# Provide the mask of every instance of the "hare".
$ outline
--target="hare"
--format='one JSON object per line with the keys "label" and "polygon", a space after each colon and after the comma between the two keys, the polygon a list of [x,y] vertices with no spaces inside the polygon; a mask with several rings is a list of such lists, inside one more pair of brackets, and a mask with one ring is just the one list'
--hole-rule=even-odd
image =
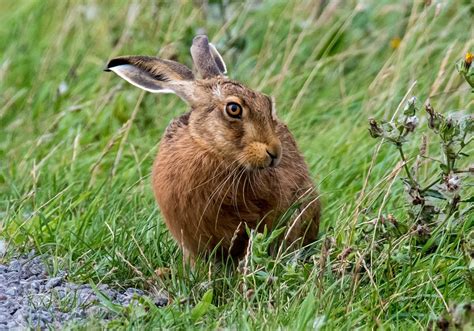
{"label": "hare", "polygon": [[249,238],[247,228],[262,231],[265,226],[270,230],[276,226],[280,216],[293,206],[299,207],[288,224],[283,240],[288,244],[307,244],[313,242],[318,234],[320,215],[320,202],[303,158],[288,127],[278,119],[274,102],[269,96],[252,90],[237,82],[226,77],[226,67],[221,56],[205,35],[199,35],[194,38],[191,53],[196,71],[196,77],[187,66],[173,61],[144,56],[126,56],[114,58],[108,62],[106,71],[111,71],[135,86],[153,93],[175,93],[190,106],[190,111],[170,122],[161,141],[152,172],[152,184],[155,196],[169,231],[183,250],[184,256],[192,261],[198,255],[208,255],[213,251],[225,257],[238,258],[245,254]]}

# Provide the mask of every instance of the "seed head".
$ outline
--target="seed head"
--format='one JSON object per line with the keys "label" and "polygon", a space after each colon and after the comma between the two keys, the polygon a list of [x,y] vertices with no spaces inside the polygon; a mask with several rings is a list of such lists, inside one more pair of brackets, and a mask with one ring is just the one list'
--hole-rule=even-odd
{"label": "seed head", "polygon": [[428,114],[429,118],[428,121],[428,127],[436,132],[439,130],[443,117],[441,114],[436,112],[433,108],[429,102],[425,104],[425,110]]}
{"label": "seed head", "polygon": [[446,176],[444,182],[445,182],[446,190],[449,192],[453,193],[459,191],[461,185],[461,181],[460,177],[456,174],[451,172],[450,174]]}
{"label": "seed head", "polygon": [[371,137],[376,138],[382,137],[383,135],[383,129],[382,129],[374,118],[369,118],[369,132],[371,136]]}
{"label": "seed head", "polygon": [[419,121],[418,120],[417,116],[410,116],[409,118],[408,116],[405,122],[405,127],[408,133],[409,132],[413,132],[417,126]]}

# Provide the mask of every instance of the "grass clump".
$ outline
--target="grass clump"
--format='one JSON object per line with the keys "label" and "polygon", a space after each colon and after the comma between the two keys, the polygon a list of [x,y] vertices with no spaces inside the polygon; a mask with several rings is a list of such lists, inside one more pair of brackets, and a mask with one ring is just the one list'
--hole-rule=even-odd
{"label": "grass clump", "polygon": [[[114,321],[105,324],[95,317],[87,326],[146,328],[248,328],[347,329],[358,328],[417,329],[445,325],[468,328],[472,321],[473,257],[472,174],[472,146],[461,132],[473,109],[472,88],[466,81],[473,70],[455,62],[473,48],[472,30],[466,29],[472,19],[472,3],[461,1],[447,3],[370,1],[358,4],[354,2],[254,2],[199,5],[188,2],[36,2],[0,2],[0,216],[1,237],[19,252],[34,249],[55,257],[54,269],[66,268],[72,281],[124,287],[129,286],[169,292],[170,304],[161,309],[148,302],[116,312]],[[117,55],[136,54],[157,55],[191,65],[188,48],[194,35],[203,27],[224,56],[231,77],[276,97],[279,115],[291,128],[321,191],[324,207],[321,237],[304,260],[301,252],[271,256],[265,253],[271,235],[252,234],[253,247],[242,273],[217,267],[210,261],[200,261],[194,271],[183,267],[181,254],[167,232],[151,192],[149,175],[157,144],[169,121],[185,111],[185,106],[174,96],[144,94],[101,72],[107,60]],[[370,139],[366,119],[371,118],[371,131],[379,140]],[[393,143],[383,147],[380,139]],[[419,116],[421,106],[427,115]]]}

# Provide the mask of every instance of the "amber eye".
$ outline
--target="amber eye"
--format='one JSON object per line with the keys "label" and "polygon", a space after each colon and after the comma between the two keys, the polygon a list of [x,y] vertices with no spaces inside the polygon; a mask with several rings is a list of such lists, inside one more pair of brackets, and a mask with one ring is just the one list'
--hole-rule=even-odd
{"label": "amber eye", "polygon": [[232,102],[231,102],[226,105],[226,111],[229,116],[233,118],[241,118],[242,114],[242,108],[239,104]]}

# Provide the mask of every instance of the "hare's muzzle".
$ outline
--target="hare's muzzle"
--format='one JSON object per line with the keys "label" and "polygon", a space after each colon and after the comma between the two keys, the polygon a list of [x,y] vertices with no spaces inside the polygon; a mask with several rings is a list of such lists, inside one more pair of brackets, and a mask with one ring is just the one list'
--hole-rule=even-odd
{"label": "hare's muzzle", "polygon": [[277,138],[270,143],[266,142],[253,142],[248,145],[244,150],[242,159],[244,164],[249,170],[256,169],[262,169],[270,167],[275,167],[279,165],[282,155],[282,150],[281,143]]}

